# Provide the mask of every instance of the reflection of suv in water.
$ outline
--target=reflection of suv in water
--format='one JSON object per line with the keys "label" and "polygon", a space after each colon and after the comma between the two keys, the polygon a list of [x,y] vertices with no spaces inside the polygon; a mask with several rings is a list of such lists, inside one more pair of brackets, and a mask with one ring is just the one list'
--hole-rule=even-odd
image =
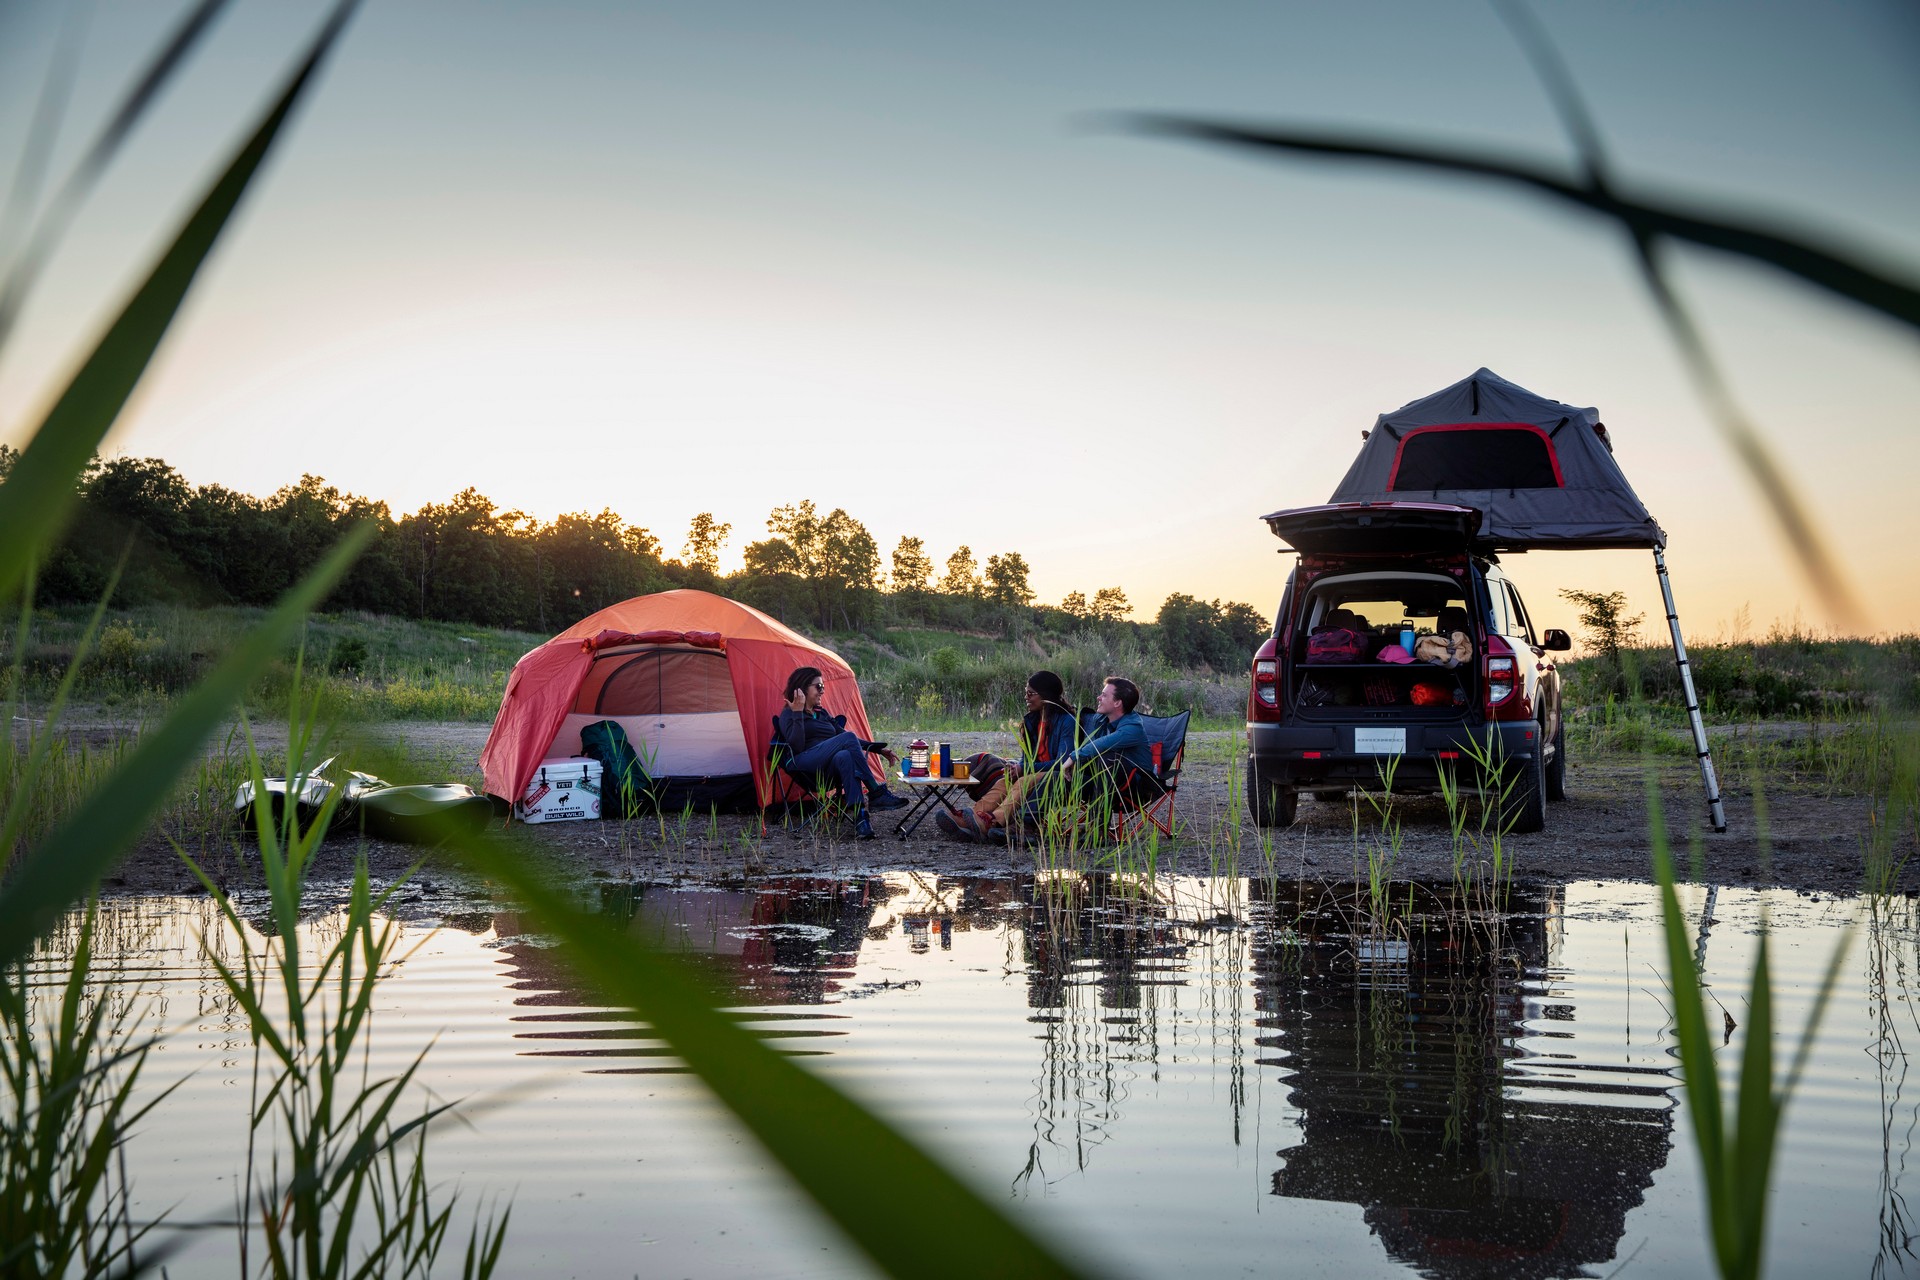
{"label": "reflection of suv in water", "polygon": [[1566,763],[1558,672],[1548,654],[1572,647],[1564,630],[1536,631],[1524,605],[1494,557],[1472,551],[1481,515],[1472,508],[1431,503],[1337,503],[1265,516],[1270,528],[1300,554],[1285,587],[1273,634],[1255,654],[1248,708],[1247,802],[1257,824],[1291,825],[1300,792],[1341,798],[1354,788],[1436,792],[1444,773],[1501,800],[1501,823],[1529,833],[1544,827],[1546,801],[1564,799]]}

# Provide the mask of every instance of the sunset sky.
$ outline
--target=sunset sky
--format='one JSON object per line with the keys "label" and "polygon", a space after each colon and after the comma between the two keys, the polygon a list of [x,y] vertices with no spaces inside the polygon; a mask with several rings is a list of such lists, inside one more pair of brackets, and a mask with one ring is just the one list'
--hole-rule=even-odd
{"label": "sunset sky", "polygon": [[[1325,500],[1375,416],[1486,366],[1536,392],[1603,411],[1625,471],[1665,529],[1683,617],[1701,640],[1830,621],[1710,424],[1613,228],[1501,190],[1331,164],[1274,163],[1116,131],[1104,113],[1144,110],[1380,129],[1565,162],[1569,151],[1541,89],[1491,7],[1477,3],[1228,4],[476,3],[369,0],[206,273],[108,452],[166,458],[190,480],[265,494],[307,472],[406,512],[469,486],[537,516],[611,507],[677,552],[697,511],[733,524],[729,566],[782,502],[847,508],[888,552],[903,533],[923,537],[938,564],[956,545],[1026,556],[1042,601],[1118,584],[1147,620],[1171,590],[1274,607],[1284,569],[1259,514]],[[1727,3],[1535,6],[1595,111],[1625,182],[1796,226],[1920,279],[1920,12],[1908,3]],[[1914,490],[1920,349],[1912,334],[1755,266],[1682,249],[1677,275],[1737,393],[1830,533],[1874,631],[1920,630],[1920,499]],[[0,437],[17,444],[321,18],[321,4],[237,0],[74,225],[0,362]],[[54,172],[60,174],[185,5],[101,0],[92,7]],[[61,26],[79,6],[41,2],[0,7],[0,173],[10,182]],[[1623,589],[1656,617],[1655,579],[1644,553],[1557,553],[1508,560],[1543,625],[1573,625],[1556,588]]]}

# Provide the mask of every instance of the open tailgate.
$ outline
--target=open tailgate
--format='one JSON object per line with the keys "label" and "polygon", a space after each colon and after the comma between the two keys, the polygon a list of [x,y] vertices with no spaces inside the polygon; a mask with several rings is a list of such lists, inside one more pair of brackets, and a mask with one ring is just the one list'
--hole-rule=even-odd
{"label": "open tailgate", "polygon": [[1261,517],[1274,534],[1298,551],[1310,553],[1373,553],[1466,551],[1480,525],[1481,513],[1473,508],[1446,504],[1407,502],[1360,502],[1332,504],[1278,511]]}

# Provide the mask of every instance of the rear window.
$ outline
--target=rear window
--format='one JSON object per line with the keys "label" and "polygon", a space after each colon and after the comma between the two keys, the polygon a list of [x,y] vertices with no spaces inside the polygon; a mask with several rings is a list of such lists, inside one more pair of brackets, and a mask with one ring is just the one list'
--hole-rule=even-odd
{"label": "rear window", "polygon": [[1390,491],[1551,488],[1562,488],[1562,478],[1551,440],[1538,428],[1524,424],[1473,425],[1416,428],[1401,440],[1388,487]]}
{"label": "rear window", "polygon": [[1392,579],[1386,575],[1366,574],[1317,584],[1307,604],[1305,623],[1309,632],[1328,626],[1341,626],[1374,634],[1395,633],[1409,627],[1419,633],[1468,629],[1468,610],[1458,584],[1440,577]]}

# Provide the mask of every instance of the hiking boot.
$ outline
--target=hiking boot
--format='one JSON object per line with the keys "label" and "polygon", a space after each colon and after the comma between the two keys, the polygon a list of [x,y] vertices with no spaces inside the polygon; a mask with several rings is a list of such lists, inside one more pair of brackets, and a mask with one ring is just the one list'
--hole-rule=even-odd
{"label": "hiking boot", "polygon": [[855,826],[855,836],[858,841],[870,841],[876,839],[876,834],[873,828],[868,815],[863,811],[859,816]]}
{"label": "hiking boot", "polygon": [[870,808],[878,810],[894,810],[906,807],[911,803],[908,799],[892,792],[884,786],[869,795],[868,802]]}
{"label": "hiking boot", "polygon": [[945,834],[967,842],[977,842],[979,838],[978,829],[972,821],[970,816],[962,812],[957,818],[943,809],[935,813],[936,826]]}

